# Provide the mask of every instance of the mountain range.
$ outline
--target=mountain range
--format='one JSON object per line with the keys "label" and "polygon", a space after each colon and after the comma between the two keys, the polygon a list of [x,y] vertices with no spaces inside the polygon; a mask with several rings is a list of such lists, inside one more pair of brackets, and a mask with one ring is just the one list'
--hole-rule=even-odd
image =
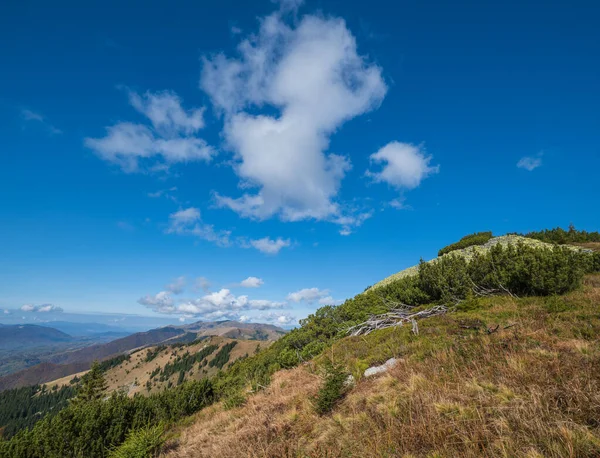
{"label": "mountain range", "polygon": [[[199,322],[178,326],[168,326],[132,334],[104,343],[96,343],[80,348],[59,347],[54,353],[45,356],[44,360],[31,366],[0,377],[0,391],[17,387],[44,383],[87,370],[95,359],[101,361],[120,355],[126,354],[138,349],[154,345],[193,341],[201,337],[210,336],[221,336],[226,338],[265,341],[273,341],[284,335],[287,331],[273,325],[232,321],[221,321],[219,322]],[[31,325],[3,325],[0,331],[0,342],[4,341],[15,347],[17,340],[21,343],[25,341],[36,342],[40,345],[54,343],[71,343],[77,339],[59,330],[43,326]]]}

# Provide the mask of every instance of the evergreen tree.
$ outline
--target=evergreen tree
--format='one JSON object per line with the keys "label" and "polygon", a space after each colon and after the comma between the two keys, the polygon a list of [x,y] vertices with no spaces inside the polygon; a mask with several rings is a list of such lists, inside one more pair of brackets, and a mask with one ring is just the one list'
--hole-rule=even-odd
{"label": "evergreen tree", "polygon": [[83,403],[101,399],[107,387],[103,372],[98,361],[94,361],[88,373],[83,376],[81,386],[73,402],[79,403],[83,402]]}

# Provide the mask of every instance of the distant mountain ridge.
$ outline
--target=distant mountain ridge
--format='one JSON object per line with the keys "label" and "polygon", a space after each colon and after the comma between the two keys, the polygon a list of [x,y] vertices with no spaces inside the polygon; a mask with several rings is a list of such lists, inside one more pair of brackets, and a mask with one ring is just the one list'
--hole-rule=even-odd
{"label": "distant mountain ridge", "polygon": [[[283,329],[273,325],[253,323],[242,323],[234,321],[222,321],[220,322],[199,322],[176,326],[168,326],[132,334],[125,337],[101,344],[96,344],[86,347],[57,354],[48,359],[48,361],[5,376],[0,378],[0,391],[17,387],[44,383],[80,372],[88,369],[94,360],[103,360],[139,349],[148,346],[181,342],[189,342],[200,337],[209,336],[219,336],[238,339],[268,341],[276,340],[287,332]],[[66,335],[55,329],[54,332]]]}
{"label": "distant mountain ridge", "polygon": [[53,328],[68,334],[73,337],[79,337],[92,336],[100,334],[113,334],[119,337],[123,337],[126,335],[134,333],[135,331],[130,330],[115,326],[108,325],[103,323],[87,322],[82,323],[66,321],[50,321],[39,325],[42,326]]}
{"label": "distant mountain ridge", "polygon": [[2,329],[0,332],[0,349],[8,349],[53,344],[59,342],[69,342],[74,340],[72,336],[54,328],[29,324],[21,324],[19,325],[2,325]]}

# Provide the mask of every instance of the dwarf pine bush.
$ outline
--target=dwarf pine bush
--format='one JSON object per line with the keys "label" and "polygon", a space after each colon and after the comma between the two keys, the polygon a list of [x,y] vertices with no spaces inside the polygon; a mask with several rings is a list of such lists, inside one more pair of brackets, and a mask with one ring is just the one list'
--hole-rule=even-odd
{"label": "dwarf pine bush", "polygon": [[438,256],[441,256],[455,250],[462,249],[469,247],[469,246],[482,245],[488,242],[493,236],[491,230],[486,232],[480,232],[472,234],[465,236],[455,243],[447,246],[443,248],[438,251]]}

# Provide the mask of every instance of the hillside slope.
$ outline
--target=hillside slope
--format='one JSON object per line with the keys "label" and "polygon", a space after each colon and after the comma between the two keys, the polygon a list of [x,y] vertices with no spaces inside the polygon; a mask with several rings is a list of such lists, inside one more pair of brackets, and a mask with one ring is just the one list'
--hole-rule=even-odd
{"label": "hillside slope", "polygon": [[[21,430],[9,440],[0,442],[0,455],[16,458],[81,456],[102,458],[108,455],[150,457],[162,451],[164,456],[175,457],[437,457],[599,457],[600,451],[600,253],[561,246],[498,243],[472,258],[450,254],[418,266],[418,275],[405,276],[378,288],[371,288],[337,306],[323,306],[301,321],[301,325],[266,347],[231,362],[235,340],[212,345],[204,341],[153,348],[98,365],[81,379],[76,401],[38,421],[31,430]],[[159,359],[145,386],[148,396],[128,396],[143,386],[139,379],[128,386],[114,385],[116,380],[108,380],[117,390],[107,397],[104,371],[117,367],[127,375],[148,375],[150,368],[140,365]],[[211,375],[204,372],[208,367],[222,368]],[[201,375],[201,380],[185,379]]]}
{"label": "hillside slope", "polygon": [[[505,247],[510,245],[514,246],[518,244],[523,244],[533,248],[552,249],[553,244],[522,236],[516,235],[505,235],[491,238],[489,241],[482,245],[476,245],[461,249],[455,250],[441,256],[435,258],[426,262],[434,263],[443,257],[456,256],[464,258],[468,260],[472,259],[475,254],[483,254],[489,252],[492,247],[499,245]],[[418,273],[418,265],[408,268],[389,276],[372,286],[373,289],[382,287],[390,284],[399,279],[415,275]],[[569,245],[565,246],[571,249],[578,250],[586,249],[588,247]]]}
{"label": "hillside slope", "polygon": [[[149,395],[180,384],[184,381],[199,380],[212,377],[221,369],[226,369],[234,362],[239,359],[253,354],[261,347],[266,347],[270,343],[253,340],[237,340],[219,336],[213,336],[200,339],[186,344],[178,343],[170,345],[151,346],[131,353],[128,358],[119,364],[107,370],[104,374],[107,385],[107,393],[118,391],[125,392],[129,397],[138,394]],[[75,377],[80,378],[86,373],[85,371],[53,380],[45,384],[51,390],[55,387],[69,386]],[[223,358],[222,365],[216,365],[215,359],[221,350],[229,344],[231,348]],[[203,352],[206,356],[193,358]]]}
{"label": "hillside slope", "polygon": [[[287,456],[326,457],[561,457],[600,457],[600,275],[586,277],[584,289],[562,297],[522,298],[499,297],[476,299],[454,313],[421,321],[419,335],[412,334],[409,326],[389,329],[361,337],[347,338],[337,342],[326,354],[354,374],[357,383],[338,404],[331,415],[317,416],[312,401],[322,385],[319,360],[276,373],[269,387],[258,394],[249,396],[245,405],[228,410],[220,403],[198,413],[194,425],[182,429],[173,449],[162,456],[173,458],[194,457],[282,457]],[[400,362],[385,374],[368,378],[361,376],[365,368],[381,363],[392,356]]]}
{"label": "hillside slope", "polygon": [[272,325],[253,323],[241,323],[233,321],[223,322],[199,322],[181,326],[168,326],[134,334],[102,344],[97,344],[74,350],[61,352],[52,356],[45,362],[5,376],[0,378],[0,391],[23,386],[48,383],[60,378],[66,378],[88,369],[94,360],[100,361],[138,349],[162,343],[190,342],[198,338],[213,335],[220,335],[233,338],[241,338],[254,339],[258,341],[273,341],[285,334],[284,330]]}

